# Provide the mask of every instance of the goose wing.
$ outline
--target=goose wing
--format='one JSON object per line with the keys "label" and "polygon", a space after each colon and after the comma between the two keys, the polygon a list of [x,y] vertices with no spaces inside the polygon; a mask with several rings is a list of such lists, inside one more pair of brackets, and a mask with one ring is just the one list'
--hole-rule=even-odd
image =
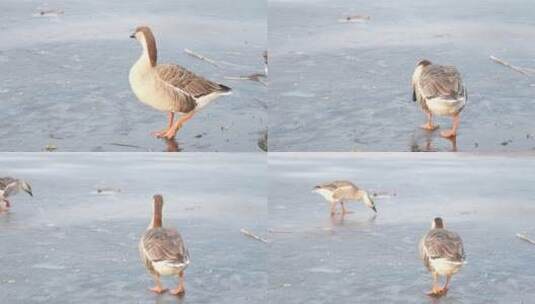
{"label": "goose wing", "polygon": [[354,184],[348,181],[335,181],[326,183],[315,186],[317,187],[327,189],[329,190],[334,191],[338,189],[349,188],[357,188]]}
{"label": "goose wing", "polygon": [[358,191],[358,187],[356,186],[352,183],[348,181],[335,181],[323,184],[322,184],[315,187],[328,190],[332,192],[333,192],[333,198],[338,199],[342,198],[348,194],[354,191]]}
{"label": "goose wing", "polygon": [[461,76],[458,70],[452,66],[430,65],[423,70],[418,84],[422,95],[426,98],[432,98],[441,96],[446,97],[457,98],[465,94]]}
{"label": "goose wing", "polygon": [[4,190],[7,186],[15,182],[17,180],[11,177],[3,177],[1,178],[0,179],[0,190]]}
{"label": "goose wing", "polygon": [[181,66],[168,64],[156,65],[157,73],[160,79],[183,93],[196,99],[203,96],[218,92],[224,93],[230,91],[230,88],[208,80],[202,77],[197,75]]}
{"label": "goose wing", "polygon": [[189,259],[189,255],[181,236],[175,229],[154,228],[145,232],[142,237],[140,244],[140,248],[144,256],[148,261],[152,262],[167,261],[181,263],[186,263]]}
{"label": "goose wing", "polygon": [[434,229],[429,232],[426,235],[421,241],[420,248],[421,257],[425,260],[442,258],[455,262],[462,262],[465,258],[464,248],[462,240],[458,234],[454,232],[443,229]]}

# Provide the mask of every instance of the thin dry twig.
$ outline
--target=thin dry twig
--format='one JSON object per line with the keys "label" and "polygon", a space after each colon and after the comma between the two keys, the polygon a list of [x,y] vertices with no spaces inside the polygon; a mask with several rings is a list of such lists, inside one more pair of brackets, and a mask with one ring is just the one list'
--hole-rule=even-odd
{"label": "thin dry twig", "polygon": [[254,234],[243,228],[239,230],[241,231],[240,232],[245,235],[251,238],[259,241],[264,243],[268,243],[270,242]]}
{"label": "thin dry twig", "polygon": [[230,80],[248,80],[258,82],[264,85],[265,86],[267,86],[267,82],[262,79],[267,77],[266,76],[264,73],[255,73],[250,75],[244,76],[226,76],[223,78]]}
{"label": "thin dry twig", "polygon": [[520,239],[525,241],[531,244],[535,245],[535,241],[527,237],[525,234],[517,233],[516,236]]}
{"label": "thin dry twig", "polygon": [[219,68],[220,66],[216,61],[205,56],[204,56],[192,51],[192,50],[186,48],[185,50],[184,48],[184,52],[189,55],[196,58],[207,62]]}
{"label": "thin dry twig", "polygon": [[146,148],[136,145],[120,143],[117,143],[113,142],[108,144],[111,145],[123,147],[127,147],[140,149],[144,149]]}
{"label": "thin dry twig", "polygon": [[284,230],[269,229],[268,232],[274,234],[289,234],[293,233],[292,231]]}
{"label": "thin dry twig", "polygon": [[111,192],[121,192],[123,191],[119,188],[107,187],[103,187],[101,188],[97,188],[97,193]]}
{"label": "thin dry twig", "polygon": [[47,10],[41,10],[33,15],[35,16],[52,17],[56,17],[64,14],[64,12],[63,10],[53,9],[49,9]]}
{"label": "thin dry twig", "polygon": [[338,19],[339,22],[345,23],[358,22],[362,22],[367,21],[371,19],[371,17],[366,15],[352,15],[354,16],[349,16],[342,18]]}
{"label": "thin dry twig", "polygon": [[511,69],[520,73],[527,76],[528,76],[535,71],[532,71],[534,70],[522,68],[517,66],[515,66],[501,59],[491,55],[490,58],[493,61]]}

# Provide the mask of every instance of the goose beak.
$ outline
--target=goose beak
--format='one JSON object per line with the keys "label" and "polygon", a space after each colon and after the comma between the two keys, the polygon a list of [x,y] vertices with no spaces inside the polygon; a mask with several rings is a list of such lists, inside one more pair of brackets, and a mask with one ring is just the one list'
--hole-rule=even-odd
{"label": "goose beak", "polygon": [[376,207],[374,206],[372,206],[371,208],[376,214],[377,212]]}
{"label": "goose beak", "polygon": [[28,194],[32,197],[33,197],[33,195],[32,191],[27,191]]}
{"label": "goose beak", "polygon": [[132,33],[129,37],[133,39],[137,38],[135,37],[135,33]]}

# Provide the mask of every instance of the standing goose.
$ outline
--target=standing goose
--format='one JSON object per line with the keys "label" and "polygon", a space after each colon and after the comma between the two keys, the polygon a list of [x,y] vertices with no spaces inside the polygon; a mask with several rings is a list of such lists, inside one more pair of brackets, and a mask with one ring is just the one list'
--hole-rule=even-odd
{"label": "standing goose", "polygon": [[153,210],[153,214],[151,222],[147,229],[143,234],[139,243],[139,249],[142,260],[147,270],[156,282],[156,286],[149,290],[158,293],[162,293],[166,291],[162,286],[160,282],[160,276],[179,276],[178,288],[171,290],[172,294],[177,295],[185,293],[184,280],[184,271],[190,263],[189,253],[183,241],[181,236],[176,229],[162,227],[162,219],[163,199],[161,195],[154,195]]}
{"label": "standing goose", "polygon": [[417,101],[427,116],[427,123],[421,126],[424,129],[433,131],[439,126],[432,123],[432,115],[447,116],[451,116],[453,121],[452,128],[449,130],[441,132],[441,136],[448,138],[455,137],[460,120],[459,116],[465,105],[467,98],[467,92],[459,72],[455,67],[432,64],[429,60],[422,60],[418,62],[412,77],[413,101]]}
{"label": "standing goose", "polygon": [[31,186],[26,181],[9,177],[0,178],[0,208],[10,208],[11,204],[7,197],[17,194],[20,191],[24,191],[33,197]]}
{"label": "standing goose", "polygon": [[[129,74],[129,82],[134,93],[140,101],[160,111],[168,112],[168,125],[166,129],[153,133],[156,137],[172,139],[185,122],[192,118],[194,114],[219,96],[231,94],[231,88],[208,80],[189,71],[181,66],[173,64],[158,64],[156,42],[153,34],[149,27],[141,26],[129,37],[137,39],[142,46],[143,51],[140,57],[132,67]],[[183,115],[178,121],[174,122],[175,112]]]}
{"label": "standing goose", "polygon": [[[437,216],[433,221],[431,230],[424,235],[420,242],[419,246],[420,256],[428,270],[433,274],[433,288],[427,295],[439,297],[447,293],[449,283],[453,274],[458,272],[465,262],[465,256],[462,239],[456,232],[449,231],[444,228],[443,220]],[[443,288],[438,287],[438,276],[446,276],[446,282]]]}
{"label": "standing goose", "polygon": [[362,200],[366,206],[367,206],[377,213],[374,202],[366,191],[360,189],[355,185],[348,181],[333,181],[333,182],[322,184],[314,187],[313,192],[319,193],[321,195],[331,204],[331,215],[334,215],[336,210],[336,206],[339,202],[342,208],[342,213],[345,214],[347,212],[344,205],[344,201],[357,200]]}

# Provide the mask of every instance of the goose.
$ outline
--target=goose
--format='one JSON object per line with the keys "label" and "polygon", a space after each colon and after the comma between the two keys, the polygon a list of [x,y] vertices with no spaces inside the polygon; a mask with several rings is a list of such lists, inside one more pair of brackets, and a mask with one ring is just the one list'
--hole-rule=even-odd
{"label": "goose", "polygon": [[463,84],[461,76],[458,70],[453,66],[444,66],[430,63],[432,62],[424,59],[418,62],[412,77],[412,81],[413,101],[418,102],[422,109],[427,114],[427,123],[421,126],[421,128],[432,131],[438,128],[438,125],[433,125],[432,120],[432,115],[445,116],[452,116],[452,129],[441,132],[441,137],[450,138],[457,136],[457,131],[460,121],[460,112],[464,109],[467,99],[467,91]]}
{"label": "goose", "polygon": [[[428,270],[433,274],[433,288],[427,295],[439,297],[447,293],[449,285],[452,275],[458,272],[465,263],[465,254],[462,240],[458,234],[454,232],[445,229],[443,219],[439,217],[433,219],[431,230],[426,233],[421,240],[419,246],[420,256]],[[438,287],[438,276],[446,276],[446,282],[443,288]]]}
{"label": "goose", "polygon": [[[129,80],[132,91],[141,102],[161,111],[168,113],[168,121],[167,128],[153,133],[156,137],[170,139],[174,138],[178,130],[196,113],[212,101],[221,96],[231,94],[232,90],[227,86],[210,81],[176,64],[158,64],[156,42],[155,38],[150,28],[146,26],[139,26],[130,37],[136,39],[142,46],[142,54],[130,70]],[[174,122],[175,113],[183,114],[178,121]]]}
{"label": "goose", "polygon": [[175,229],[162,227],[162,219],[163,197],[157,193],[153,198],[153,213],[151,222],[146,231],[142,234],[139,245],[140,256],[145,267],[157,285],[149,290],[159,294],[163,293],[168,290],[162,287],[160,280],[160,276],[176,276],[180,279],[177,288],[170,291],[174,295],[185,294],[184,277],[184,272],[190,262],[189,252],[185,245],[180,233]]}
{"label": "goose", "polygon": [[330,202],[331,206],[331,215],[335,214],[337,204],[340,203],[342,210],[343,215],[347,212],[344,205],[344,201],[358,200],[362,200],[364,204],[370,208],[376,213],[377,213],[374,201],[372,200],[367,191],[360,189],[350,181],[340,180],[342,181],[335,181],[318,185],[313,188],[313,192],[317,193],[323,196],[326,200]]}
{"label": "goose", "polygon": [[15,195],[20,191],[24,191],[33,197],[32,189],[29,183],[23,180],[12,178],[14,177],[2,177],[0,180],[0,208],[6,208],[4,209],[10,208],[11,204],[7,197]]}

